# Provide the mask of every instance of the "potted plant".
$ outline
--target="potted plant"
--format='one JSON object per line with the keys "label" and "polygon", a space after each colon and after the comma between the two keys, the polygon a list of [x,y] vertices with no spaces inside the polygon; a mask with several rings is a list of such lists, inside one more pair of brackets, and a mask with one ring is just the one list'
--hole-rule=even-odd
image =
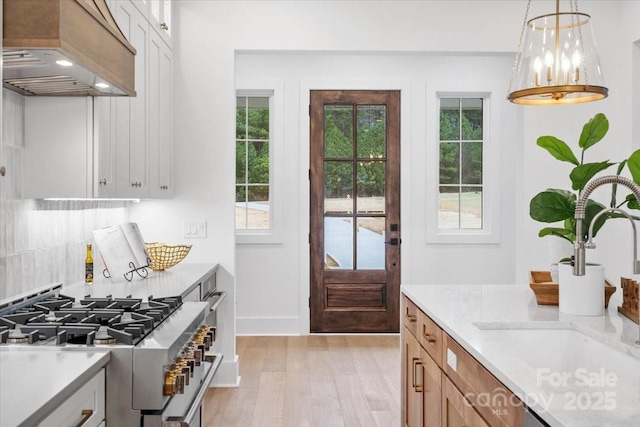
{"label": "potted plant", "polygon": [[[585,154],[588,149],[603,140],[609,129],[609,122],[604,114],[599,113],[586,122],[583,127],[578,143],[581,150],[579,159],[565,142],[553,136],[542,136],[538,138],[537,145],[545,149],[557,160],[570,163],[574,166],[569,175],[571,183],[571,190],[554,188],[540,192],[531,199],[530,206],[530,217],[537,221],[545,223],[560,223],[559,225],[549,226],[540,230],[539,237],[555,236],[573,243],[576,239],[576,226],[574,218],[576,202],[588,182],[599,173],[618,163],[616,174],[620,174],[627,167],[635,183],[640,183],[640,150],[635,151],[629,158],[617,163],[606,160],[595,162],[585,162]],[[592,219],[602,210],[606,208],[604,205],[589,198],[587,202],[583,230],[586,238]],[[618,205],[617,200],[617,186],[613,185],[611,194],[610,207],[619,208],[625,206],[630,209],[640,209],[639,201],[635,199],[634,195],[630,194]],[[609,213],[600,217],[594,227],[593,233],[594,237],[608,218],[622,217],[615,213]],[[567,260],[571,257],[572,253],[567,253],[559,262]]]}

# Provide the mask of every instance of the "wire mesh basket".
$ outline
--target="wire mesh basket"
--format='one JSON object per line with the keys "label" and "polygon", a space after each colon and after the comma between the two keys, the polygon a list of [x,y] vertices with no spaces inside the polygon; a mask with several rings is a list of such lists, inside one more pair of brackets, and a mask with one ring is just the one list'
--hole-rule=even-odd
{"label": "wire mesh basket", "polygon": [[183,260],[189,252],[191,248],[191,245],[169,245],[162,243],[153,242],[149,243],[145,243],[149,257],[151,260],[150,268],[155,271],[162,271],[174,266]]}

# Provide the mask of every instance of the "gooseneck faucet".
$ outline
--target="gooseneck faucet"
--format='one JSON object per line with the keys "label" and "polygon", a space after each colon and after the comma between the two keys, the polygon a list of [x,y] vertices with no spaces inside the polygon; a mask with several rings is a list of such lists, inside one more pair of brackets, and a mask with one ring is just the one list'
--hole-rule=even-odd
{"label": "gooseneck faucet", "polygon": [[[640,201],[640,187],[628,178],[617,175],[601,176],[593,180],[586,186],[576,204],[575,214],[576,226],[576,241],[574,247],[574,263],[573,274],[577,276],[583,276],[585,273],[585,266],[586,262],[585,255],[586,244],[583,233],[583,222],[585,217],[586,203],[591,193],[597,188],[606,184],[617,184],[625,186],[633,192],[637,200]],[[640,270],[638,270],[638,262],[636,258],[636,237],[634,232],[634,274],[640,274]]]}
{"label": "gooseneck faucet", "polygon": [[[583,223],[585,216],[586,205],[589,195],[597,188],[606,184],[619,184],[625,186],[631,190],[640,203],[640,187],[628,178],[617,175],[611,175],[600,177],[595,179],[587,185],[577,201],[575,213],[576,225],[576,241],[574,247],[574,257],[573,274],[577,276],[585,276],[586,261],[585,248],[595,248],[595,244],[592,241],[593,229],[597,219],[602,215],[608,212],[614,212],[621,213],[630,220],[633,228],[634,247],[633,252],[633,274],[640,274],[640,261],[637,257],[637,235],[635,223],[632,217],[625,212],[616,208],[604,209],[595,216],[591,222],[588,234],[588,242],[585,242],[583,232]],[[639,331],[639,337],[635,344],[640,345],[640,328]],[[640,285],[638,288],[638,298],[640,301]]]}

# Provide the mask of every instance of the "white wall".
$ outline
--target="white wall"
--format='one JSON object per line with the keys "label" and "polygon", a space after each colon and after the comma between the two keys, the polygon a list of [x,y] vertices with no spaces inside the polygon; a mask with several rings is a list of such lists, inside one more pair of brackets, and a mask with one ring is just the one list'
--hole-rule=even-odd
{"label": "white wall", "polygon": [[[360,53],[371,53],[380,60],[396,54],[401,62],[424,60],[424,54],[478,53],[495,59],[493,78],[504,79],[505,93],[510,71],[509,61],[499,61],[500,54],[511,56],[516,47],[525,7],[522,1],[216,1],[182,0],[174,3],[175,94],[176,200],[142,203],[132,214],[146,219],[144,232],[166,241],[181,240],[183,220],[208,220],[208,238],[194,242],[191,260],[220,261],[224,273],[220,285],[232,292],[237,288],[237,310],[240,318],[272,318],[265,329],[258,330],[255,322],[241,323],[240,333],[304,333],[309,318],[303,294],[309,291],[305,247],[298,242],[308,221],[304,207],[308,190],[304,175],[306,146],[290,147],[292,159],[301,163],[287,172],[299,180],[285,192],[294,216],[282,245],[238,248],[236,260],[233,228],[234,125],[236,52],[259,54],[278,52],[339,52],[357,67]],[[411,120],[409,146],[415,156],[403,161],[403,212],[403,243],[403,279],[415,283],[452,282],[509,282],[526,284],[528,269],[547,269],[548,242],[536,236],[540,225],[528,219],[528,203],[531,197],[546,186],[567,186],[567,170],[553,169],[558,164],[534,144],[537,136],[547,133],[574,140],[584,122],[596,112],[605,112],[613,122],[604,154],[618,160],[629,155],[631,144],[631,43],[639,38],[637,26],[640,15],[637,1],[584,1],[580,9],[591,14],[611,97],[598,103],[558,107],[504,107],[506,135],[501,166],[501,186],[503,224],[499,246],[426,246],[423,220],[418,214],[427,197],[421,170],[424,154],[419,143],[422,134],[420,89],[412,84],[426,84],[426,78],[411,74],[426,66],[415,64],[409,69],[387,69],[389,81],[398,81],[410,91],[412,102],[402,113]],[[316,78],[326,81],[340,77],[340,71],[321,65],[312,76],[290,75],[285,83]],[[285,124],[293,144],[299,142],[307,131],[303,120],[292,119]],[[604,254],[608,277],[617,277],[625,270],[614,254]],[[268,262],[300,248],[300,255],[288,265]],[[548,11],[550,1],[533,2],[530,16]],[[611,251],[615,233],[601,241]],[[471,68],[464,77],[471,83],[477,76]],[[372,74],[364,79],[380,79],[381,75]],[[234,320],[235,311],[224,314]],[[260,274],[247,275],[249,268]]]}

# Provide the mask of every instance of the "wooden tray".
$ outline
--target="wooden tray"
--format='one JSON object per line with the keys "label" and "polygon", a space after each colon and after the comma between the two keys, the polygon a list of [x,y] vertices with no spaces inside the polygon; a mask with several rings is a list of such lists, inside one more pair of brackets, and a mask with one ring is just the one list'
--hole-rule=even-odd
{"label": "wooden tray", "polygon": [[[552,282],[551,274],[550,271],[530,271],[530,286],[536,297],[537,305],[552,305],[557,306],[559,303],[559,295],[558,284]],[[612,285],[609,281],[605,279],[605,308],[607,308],[611,295],[616,292],[616,287]]]}
{"label": "wooden tray", "polygon": [[623,305],[618,307],[618,312],[619,312],[636,323],[639,323],[638,294],[638,282],[627,278],[621,278],[621,287],[623,290]]}

